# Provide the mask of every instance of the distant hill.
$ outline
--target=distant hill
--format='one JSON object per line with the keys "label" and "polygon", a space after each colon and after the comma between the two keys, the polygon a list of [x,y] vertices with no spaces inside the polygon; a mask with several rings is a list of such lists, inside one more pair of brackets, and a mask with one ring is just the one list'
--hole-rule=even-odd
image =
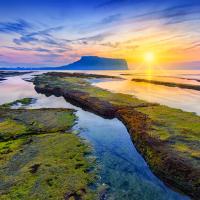
{"label": "distant hill", "polygon": [[95,56],[82,56],[81,59],[73,63],[59,67],[51,67],[33,68],[0,68],[0,70],[127,70],[128,68],[128,66],[126,60],[124,59],[122,59],[106,58]]}
{"label": "distant hill", "polygon": [[82,56],[80,60],[75,62],[71,64],[60,67],[59,67],[60,69],[69,70],[127,70],[128,68],[128,66],[126,60],[122,59],[105,58],[101,57],[93,56]]}

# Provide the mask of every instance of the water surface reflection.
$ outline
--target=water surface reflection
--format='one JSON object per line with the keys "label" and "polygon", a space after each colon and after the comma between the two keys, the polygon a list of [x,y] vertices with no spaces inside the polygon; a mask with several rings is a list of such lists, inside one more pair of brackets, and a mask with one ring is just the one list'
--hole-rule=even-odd
{"label": "water surface reflection", "polygon": [[134,82],[130,80],[124,80],[122,81],[113,81],[94,83],[97,86],[102,88],[107,89],[113,92],[117,92],[129,94],[133,95],[139,98],[150,102],[154,102],[169,106],[170,107],[178,108],[189,112],[194,112],[200,115],[200,108],[199,104],[200,100],[200,91],[198,91],[187,89],[183,89],[175,87],[170,87],[158,85],[155,85],[150,83]]}

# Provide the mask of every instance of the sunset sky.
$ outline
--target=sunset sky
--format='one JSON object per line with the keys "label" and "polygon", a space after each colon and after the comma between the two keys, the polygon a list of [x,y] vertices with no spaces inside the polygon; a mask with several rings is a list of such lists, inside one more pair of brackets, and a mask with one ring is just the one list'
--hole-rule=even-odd
{"label": "sunset sky", "polygon": [[200,66],[200,0],[137,0],[39,0],[2,0],[0,3],[0,66],[3,67],[29,66],[33,67],[46,66],[58,66],[72,62],[79,59],[83,55],[94,55],[117,58],[125,58],[128,62],[130,70],[145,63],[145,55],[149,52],[154,53],[154,65],[175,67],[178,66],[188,66],[188,68],[192,68],[196,66]]}

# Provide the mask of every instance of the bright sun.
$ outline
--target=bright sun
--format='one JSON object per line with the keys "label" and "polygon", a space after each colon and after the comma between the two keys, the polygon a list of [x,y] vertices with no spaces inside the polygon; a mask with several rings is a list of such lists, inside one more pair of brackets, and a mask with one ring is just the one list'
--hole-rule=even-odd
{"label": "bright sun", "polygon": [[146,63],[153,63],[155,59],[155,54],[152,52],[148,52],[144,54],[144,59]]}

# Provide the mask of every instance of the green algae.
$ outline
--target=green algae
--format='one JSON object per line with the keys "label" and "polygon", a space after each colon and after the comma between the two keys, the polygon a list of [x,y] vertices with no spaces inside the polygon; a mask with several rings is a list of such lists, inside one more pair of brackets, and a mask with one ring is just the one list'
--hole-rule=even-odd
{"label": "green algae", "polygon": [[49,132],[64,131],[68,129],[73,126],[76,119],[76,116],[72,113],[75,111],[68,109],[28,109],[30,110],[22,109],[0,109],[0,117],[2,120],[0,123],[0,138],[1,140],[5,140],[11,138],[16,138],[25,135],[44,133]]}
{"label": "green algae", "polygon": [[27,139],[25,138],[21,138],[16,140],[12,140],[1,142],[0,143],[0,166],[3,166],[3,164],[11,159],[11,157],[19,151],[20,151],[22,146]]}
{"label": "green algae", "polygon": [[132,81],[139,82],[149,83],[157,85],[161,85],[171,87],[177,87],[185,89],[190,89],[200,91],[200,85],[194,85],[190,84],[178,83],[163,81],[154,80],[144,79],[135,78],[133,79],[132,80]]}
{"label": "green algae", "polygon": [[15,105],[20,104],[22,105],[20,106],[27,106],[31,104],[35,99],[33,98],[24,98],[22,99],[21,99],[8,103],[1,105],[0,104],[0,108],[10,108]]}
{"label": "green algae", "polygon": [[[152,104],[136,98],[134,96],[123,94],[110,92],[104,89],[99,88],[92,85],[84,78],[76,77],[71,78],[64,75],[62,76],[58,76],[52,72],[51,75],[47,74],[40,75],[34,79],[34,83],[41,92],[52,94],[59,90],[58,95],[65,95],[66,99],[72,95],[72,99],[78,102],[80,106],[84,107],[86,105],[89,111],[96,112],[95,108],[101,110],[109,109],[108,101],[113,107],[111,117],[118,117],[127,127],[138,149],[143,155],[154,172],[162,178],[169,184],[181,190],[197,199],[200,193],[199,185],[200,163],[200,117],[193,113],[185,112],[181,110],[171,108],[157,104]],[[101,104],[101,100],[106,101]],[[109,115],[109,112],[105,114]],[[97,113],[101,115],[98,111]]]}
{"label": "green algae", "polygon": [[[2,182],[0,185],[0,191],[1,195],[0,199],[31,199],[63,199],[66,193],[76,193],[81,195],[83,199],[90,199],[95,196],[92,191],[88,189],[88,185],[93,182],[95,177],[93,173],[88,173],[91,163],[83,156],[91,150],[79,139],[75,135],[68,133],[63,134],[61,133],[51,133],[32,137],[32,141],[30,144],[26,144],[21,147],[24,151],[18,151],[9,161],[4,163],[0,168]],[[27,158],[31,156],[31,160]]]}
{"label": "green algae", "polygon": [[179,151],[180,144],[187,147],[188,151],[184,151],[184,156],[193,160],[195,164],[199,162],[200,157],[198,157],[200,154],[200,117],[193,113],[183,111],[179,109],[175,109],[167,107],[168,106],[163,106],[156,104],[153,105],[146,102],[133,97],[129,95],[117,93],[112,93],[108,91],[91,85],[83,80],[84,79],[80,80],[80,78],[76,78],[79,85],[79,87],[76,86],[76,82],[74,76],[72,83],[70,77],[69,79],[65,77],[64,80],[76,87],[80,90],[89,93],[90,96],[99,98],[107,101],[116,106],[126,106],[133,107],[137,110],[147,115],[152,121],[150,131],[149,129],[148,134],[161,140],[168,142],[169,146],[176,151],[183,153],[183,151]]}
{"label": "green algae", "polygon": [[56,86],[65,90],[69,90],[85,92],[85,93],[89,94],[89,97],[94,97],[108,102],[115,106],[120,107],[124,107],[134,108],[139,111],[147,115],[153,122],[151,126],[151,130],[149,134],[150,134],[163,140],[167,140],[171,137],[172,139],[176,139],[175,136],[182,136],[190,140],[200,140],[200,117],[193,113],[187,112],[177,109],[170,108],[166,106],[162,106],[158,104],[152,104],[136,98],[130,95],[118,93],[112,93],[104,89],[99,88],[91,85],[86,79],[77,77],[66,77],[62,78],[55,76],[51,76],[43,74],[37,77],[36,78],[39,83],[38,85],[41,87],[47,86],[49,88],[54,88],[56,84]]}
{"label": "green algae", "polygon": [[91,152],[91,148],[76,135],[71,133],[71,129],[77,119],[75,115],[75,111],[70,109],[18,109],[0,108],[0,131],[1,135],[0,148],[0,200],[9,200],[13,199],[20,200],[33,200],[37,199],[40,200],[47,199],[58,200],[63,199],[68,196],[72,199],[79,197],[86,200],[95,199],[95,193],[89,187],[89,185],[95,182],[96,175],[91,169],[93,162],[94,161],[85,156]]}
{"label": "green algae", "polygon": [[182,154],[186,157],[189,158],[196,163],[200,164],[199,161],[200,157],[198,157],[200,154],[200,117],[193,113],[187,112],[177,109],[170,108],[165,106],[155,106],[151,107],[137,108],[137,110],[141,112],[146,114],[152,121],[152,125],[149,134],[153,137],[159,138],[161,140],[167,142],[169,146]]}
{"label": "green algae", "polygon": [[26,133],[27,132],[27,128],[24,124],[20,123],[18,123],[15,121],[11,119],[8,118],[3,120],[0,123],[0,140],[5,140],[10,138],[14,138],[18,136],[18,135],[22,135]]}
{"label": "green algae", "polygon": [[117,93],[112,93],[104,89],[99,88],[92,85],[88,82],[86,78],[72,77],[63,77],[51,76],[47,73],[46,75],[44,74],[36,77],[34,81],[39,82],[40,87],[45,88],[45,87],[50,88],[61,88],[67,90],[79,91],[84,92],[90,95],[90,97],[96,97],[102,100],[108,101],[110,103],[115,106],[129,106],[136,107],[146,105],[153,105],[150,103],[148,103],[133,96],[125,94]]}

